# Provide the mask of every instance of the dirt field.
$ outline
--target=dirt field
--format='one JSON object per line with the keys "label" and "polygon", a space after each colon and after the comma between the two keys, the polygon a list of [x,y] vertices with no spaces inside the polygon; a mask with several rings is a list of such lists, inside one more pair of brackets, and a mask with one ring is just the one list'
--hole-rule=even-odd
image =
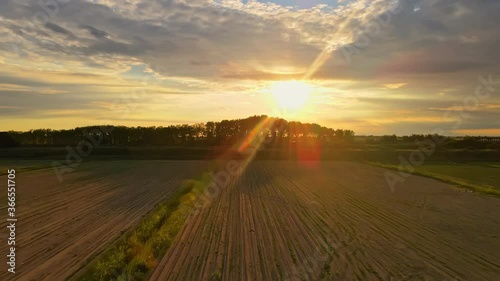
{"label": "dirt field", "polygon": [[[165,199],[179,187],[181,182],[190,177],[202,162],[184,161],[100,161],[82,164],[72,173],[64,175],[64,181],[60,184],[52,169],[48,169],[18,173],[16,177],[17,205],[17,216],[18,220],[16,229],[17,263],[15,276],[6,271],[6,262],[7,244],[3,238],[0,247],[2,269],[0,273],[0,280],[63,280],[78,269],[88,258],[102,250],[123,231],[135,224],[160,201]],[[6,237],[5,219],[1,220],[2,238]],[[0,211],[4,219],[7,214],[6,205],[2,203]],[[1,193],[1,203],[6,201],[7,191]],[[0,177],[3,187],[8,182],[5,175]]]}
{"label": "dirt field", "polygon": [[152,275],[150,280],[384,280],[500,280],[500,199],[468,193],[432,179],[412,175],[392,193],[383,177],[384,169],[361,164],[345,162],[325,162],[318,165],[311,164],[306,167],[292,162],[258,162],[251,163],[243,175],[235,180],[235,184],[222,189],[220,196],[190,218]]}
{"label": "dirt field", "polygon": [[[149,280],[392,280],[500,280],[500,199],[468,193],[432,179],[411,176],[392,192],[384,180],[384,169],[350,162],[327,162],[304,165],[295,162],[273,161],[254,161],[241,176],[230,178],[235,183],[219,190],[221,194],[189,219]],[[80,268],[85,261],[102,250],[123,231],[134,225],[159,202],[174,192],[185,179],[193,178],[207,163],[196,161],[99,161],[81,165],[60,184],[51,168],[17,174],[17,272],[15,278],[4,270],[0,271],[0,280],[63,280]],[[1,243],[0,253],[7,253],[7,243]],[[2,203],[0,211],[6,214],[6,206]],[[5,265],[6,257],[2,254],[1,262]],[[0,176],[0,181],[6,182],[6,176]],[[5,194],[1,194],[2,202],[6,202]],[[5,220],[0,226],[5,230]]]}

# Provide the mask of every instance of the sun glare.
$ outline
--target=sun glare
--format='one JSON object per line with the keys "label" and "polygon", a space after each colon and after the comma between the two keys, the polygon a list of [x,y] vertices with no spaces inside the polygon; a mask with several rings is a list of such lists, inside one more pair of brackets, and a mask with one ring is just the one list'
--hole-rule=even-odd
{"label": "sun glare", "polygon": [[290,110],[297,110],[303,108],[309,99],[310,95],[313,90],[312,86],[304,82],[298,81],[281,81],[279,82],[275,82],[271,87],[271,92],[274,98],[277,107]]}

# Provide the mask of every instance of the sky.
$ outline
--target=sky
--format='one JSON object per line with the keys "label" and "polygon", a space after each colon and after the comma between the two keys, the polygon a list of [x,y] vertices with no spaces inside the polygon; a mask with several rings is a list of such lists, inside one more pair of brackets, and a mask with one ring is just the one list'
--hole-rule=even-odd
{"label": "sky", "polygon": [[[92,0],[29,0],[25,1],[1,0],[0,9],[0,130],[26,130],[40,128],[61,129],[89,125],[163,126],[240,118],[261,114],[306,122],[315,122],[328,127],[354,130],[357,135],[407,134],[440,132],[447,135],[500,135],[500,16],[500,0],[428,0],[424,1],[394,0],[276,0],[272,2],[251,0]],[[294,108],[285,108],[287,98],[293,100],[307,90],[307,98]],[[275,91],[291,91],[277,95]]]}

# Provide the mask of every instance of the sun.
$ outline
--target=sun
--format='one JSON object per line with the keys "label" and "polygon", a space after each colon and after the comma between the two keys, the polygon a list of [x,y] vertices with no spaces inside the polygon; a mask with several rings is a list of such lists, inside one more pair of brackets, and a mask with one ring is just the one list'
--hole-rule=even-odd
{"label": "sun", "polygon": [[271,92],[274,98],[277,107],[282,109],[293,110],[298,110],[304,107],[309,99],[312,91],[313,91],[313,87],[305,82],[298,81],[292,80],[294,81],[286,81],[274,82],[271,87]]}

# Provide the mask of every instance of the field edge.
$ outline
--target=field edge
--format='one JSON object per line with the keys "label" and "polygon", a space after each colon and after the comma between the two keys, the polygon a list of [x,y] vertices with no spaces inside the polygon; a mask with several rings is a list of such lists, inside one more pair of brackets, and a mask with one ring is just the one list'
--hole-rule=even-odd
{"label": "field edge", "polygon": [[369,161],[363,161],[363,163],[374,166],[397,171],[403,173],[417,175],[438,180],[442,182],[448,183],[471,192],[483,194],[495,197],[500,199],[500,190],[495,188],[491,186],[484,185],[471,183],[464,180],[435,173],[433,173],[418,171],[415,169],[410,169],[406,167],[393,164]]}

